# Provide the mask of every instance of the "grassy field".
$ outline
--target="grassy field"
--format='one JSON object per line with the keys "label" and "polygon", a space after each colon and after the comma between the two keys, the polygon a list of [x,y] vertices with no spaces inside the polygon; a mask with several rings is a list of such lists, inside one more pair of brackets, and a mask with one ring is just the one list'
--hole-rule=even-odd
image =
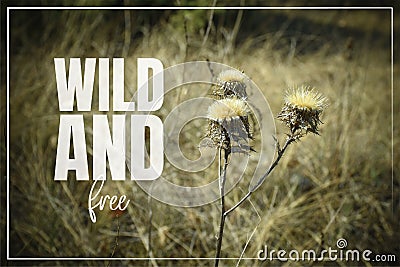
{"label": "grassy field", "polygon": [[[128,210],[117,219],[114,212],[98,212],[98,223],[92,224],[87,213],[87,198],[92,182],[77,182],[74,178],[64,182],[54,182],[54,171],[60,113],[58,107],[53,57],[125,57],[126,68],[125,84],[136,85],[136,57],[152,57],[160,59],[165,67],[191,60],[209,60],[226,64],[244,71],[261,89],[275,115],[280,111],[285,90],[290,86],[309,84],[329,98],[329,106],[322,118],[321,136],[309,135],[289,148],[276,169],[252,197],[227,218],[221,257],[254,258],[265,245],[272,249],[297,250],[335,248],[338,238],[346,238],[349,249],[371,250],[376,254],[396,254],[399,261],[399,194],[398,161],[392,161],[392,144],[396,148],[399,143],[398,121],[392,133],[391,110],[390,12],[386,10],[326,10],[322,11],[290,10],[216,11],[210,21],[211,11],[12,11],[10,38],[10,194],[11,198],[10,255],[16,257],[109,257],[114,249],[118,230],[118,244],[113,257],[201,258],[214,257],[219,217],[219,206],[217,202],[197,208],[177,208],[149,199],[136,183],[131,181],[106,183],[103,193],[127,195],[131,200]],[[181,149],[190,158],[200,154],[196,148],[205,132],[205,123],[185,128],[181,135]],[[110,265],[197,266],[211,266],[213,261],[196,259],[177,261],[171,260],[114,261]],[[192,96],[183,88],[179,93],[166,96],[164,107],[156,114],[163,118],[178,103]],[[231,207],[245,194],[248,185],[244,179],[226,198],[226,206]],[[264,262],[242,259],[238,266],[281,265],[313,265],[309,262]],[[166,162],[164,169],[170,180],[178,184],[191,183],[182,179],[183,175]],[[85,129],[88,142],[88,157],[90,169],[92,160],[91,141],[91,113],[85,115]],[[76,265],[73,261],[24,262],[30,265]],[[276,120],[278,140],[284,140],[286,128]],[[202,174],[205,180],[218,174],[215,164]],[[82,261],[78,265],[108,265],[107,261],[98,262]],[[394,81],[399,84],[399,65],[394,64]],[[222,260],[221,266],[237,265],[238,260]],[[98,95],[95,90],[92,110],[98,110]],[[395,87],[395,113],[398,108],[399,98]],[[3,126],[5,121],[5,105],[1,109]],[[253,170],[256,163],[251,162],[246,169]],[[394,158],[399,159],[398,150],[394,148]],[[350,263],[337,261],[335,265],[346,265]],[[126,92],[126,100],[135,92]],[[352,263],[367,266],[374,263]],[[2,186],[2,200],[6,190]],[[6,216],[2,211],[2,225]],[[192,185],[202,184],[198,179]],[[6,146],[2,142],[2,154]],[[333,263],[321,262],[316,265]]]}

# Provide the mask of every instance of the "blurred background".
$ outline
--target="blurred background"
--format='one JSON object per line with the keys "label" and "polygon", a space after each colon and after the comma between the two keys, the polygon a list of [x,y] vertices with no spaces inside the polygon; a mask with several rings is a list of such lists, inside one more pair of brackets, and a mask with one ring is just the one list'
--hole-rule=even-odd
{"label": "blurred background", "polygon": [[[10,257],[109,257],[114,250],[116,236],[119,242],[112,257],[148,258],[189,258],[214,257],[217,231],[219,223],[219,203],[214,203],[196,208],[177,208],[149,199],[136,183],[131,181],[106,183],[103,194],[125,194],[132,201],[125,213],[97,212],[98,220],[95,225],[90,221],[87,210],[87,199],[92,182],[78,182],[71,178],[66,182],[54,182],[54,171],[60,113],[58,107],[53,58],[125,57],[126,101],[136,92],[136,58],[153,57],[161,60],[165,68],[176,64],[194,60],[208,60],[223,63],[244,71],[262,90],[274,114],[280,111],[285,90],[290,86],[306,84],[315,87],[329,98],[330,104],[322,118],[321,136],[310,135],[290,147],[277,168],[251,198],[227,218],[221,257],[239,258],[246,244],[243,257],[257,257],[257,252],[266,245],[272,249],[296,250],[334,248],[339,237],[348,241],[347,249],[371,250],[375,253],[395,254],[399,260],[399,161],[392,161],[392,146],[398,147],[398,121],[394,121],[394,133],[391,127],[391,13],[389,9],[275,10],[225,10],[10,10],[10,207]],[[183,128],[180,145],[184,154],[194,158],[200,155],[197,147],[205,133],[205,123]],[[172,260],[115,261],[110,265],[176,266],[213,265],[212,261],[195,259],[178,261]],[[89,165],[91,169],[92,115],[98,113],[98,95],[95,84],[92,112],[84,115]],[[263,1],[222,2],[218,1],[173,1],[176,6],[200,5],[207,6],[265,5]],[[156,114],[162,118],[177,104],[192,96],[184,89],[166,97],[163,108]],[[109,264],[105,262],[42,261],[21,263],[25,265],[86,265]],[[248,184],[243,180],[227,197],[226,204],[231,207],[245,194]],[[190,185],[190,181],[182,181],[182,174],[166,162],[164,172],[173,183]],[[114,6],[129,5],[134,3],[117,1],[99,1],[97,5]],[[198,177],[214,177],[218,172],[214,164]],[[277,138],[284,141],[286,129],[277,121]],[[241,260],[239,266],[269,264],[253,260]],[[6,112],[5,101],[1,103],[1,124],[5,125]],[[394,83],[399,83],[399,65],[394,63]],[[397,115],[399,99],[396,87],[393,101]],[[164,0],[151,1],[156,7],[171,4]],[[6,189],[2,186],[2,212],[5,207]],[[94,5],[93,1],[76,1],[73,5]],[[237,260],[223,260],[220,266],[237,264]],[[289,2],[285,5],[307,5],[304,1]],[[339,6],[351,5],[351,1],[336,1]],[[1,212],[1,224],[5,228],[6,214]],[[2,141],[1,148],[3,160],[7,145]],[[53,5],[53,1],[39,1],[38,5]],[[1,92],[2,100],[6,97],[4,81]],[[291,262],[287,265],[303,265],[305,262]],[[6,180],[4,163],[2,169],[4,185]],[[61,5],[71,5],[70,1],[59,1]],[[399,159],[398,150],[394,148],[394,158]],[[200,185],[202,180],[197,180],[191,185]],[[358,266],[375,263],[358,262]],[[1,245],[5,248],[5,234]],[[273,265],[286,263],[273,261]],[[255,163],[246,168],[254,169]],[[337,261],[338,265],[349,264]]]}

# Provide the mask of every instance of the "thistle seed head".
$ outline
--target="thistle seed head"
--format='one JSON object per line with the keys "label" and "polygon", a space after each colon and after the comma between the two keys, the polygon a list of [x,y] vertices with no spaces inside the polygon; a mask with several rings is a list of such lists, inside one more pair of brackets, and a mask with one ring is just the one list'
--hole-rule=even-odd
{"label": "thistle seed head", "polygon": [[243,73],[236,70],[227,70],[220,73],[217,80],[217,86],[215,86],[212,93],[219,98],[229,98],[233,97],[240,98],[246,100],[247,98],[245,79],[245,77]]}
{"label": "thistle seed head", "polygon": [[208,118],[209,122],[206,137],[209,137],[212,141],[211,147],[212,146],[224,149],[229,153],[236,152],[246,153],[250,151],[249,141],[252,137],[250,131],[250,127],[248,119],[248,113],[249,113],[246,102],[240,99],[234,98],[228,98],[226,99],[218,100],[209,107],[208,114]]}
{"label": "thistle seed head", "polygon": [[299,139],[310,131],[315,134],[319,134],[318,129],[319,125],[321,124],[320,115],[327,106],[327,98],[313,89],[307,86],[302,86],[295,89],[289,89],[286,94],[285,102],[280,112],[277,117],[290,128],[290,135],[296,139]]}

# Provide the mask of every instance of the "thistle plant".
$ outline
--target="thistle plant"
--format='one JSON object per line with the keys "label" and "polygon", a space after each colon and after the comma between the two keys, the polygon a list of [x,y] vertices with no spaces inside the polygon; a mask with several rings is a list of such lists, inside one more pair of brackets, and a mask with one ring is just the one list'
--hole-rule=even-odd
{"label": "thistle plant", "polygon": [[[217,239],[215,262],[215,266],[218,266],[221,250],[225,221],[226,217],[252,195],[253,192],[264,182],[267,177],[277,165],[289,145],[294,142],[299,140],[310,132],[319,136],[319,125],[323,122],[319,119],[323,111],[327,106],[327,99],[314,89],[307,86],[303,86],[289,89],[286,93],[283,106],[277,117],[277,118],[288,127],[287,137],[282,148],[276,138],[277,155],[274,161],[267,171],[258,179],[254,186],[251,187],[246,195],[230,209],[226,211],[225,204],[225,193],[226,171],[228,166],[230,154],[235,152],[242,153],[248,153],[253,150],[249,144],[249,140],[252,139],[248,117],[250,113],[246,102],[247,98],[246,87],[243,74],[237,71],[230,70],[221,73],[218,78],[218,86],[213,89],[212,93],[218,100],[209,107],[208,114],[208,119],[209,123],[206,135],[211,139],[211,146],[216,147],[219,152],[219,185],[221,201],[220,203],[221,209],[219,232]],[[221,169],[222,155],[222,151],[224,154],[224,161],[223,166]]]}
{"label": "thistle plant", "polygon": [[290,136],[297,140],[304,136],[309,132],[319,135],[318,128],[319,124],[321,124],[320,115],[327,105],[327,100],[324,96],[307,86],[303,86],[296,89],[292,88],[287,91],[284,104],[280,112],[277,117],[279,119],[290,129]]}
{"label": "thistle plant", "polygon": [[240,98],[246,101],[247,97],[245,81],[245,76],[241,72],[234,70],[227,70],[220,73],[217,79],[217,86],[213,88],[212,94],[218,98],[228,98],[233,97]]}
{"label": "thistle plant", "polygon": [[[226,172],[229,162],[229,156],[233,153],[249,153],[252,149],[248,142],[252,137],[248,118],[249,110],[246,101],[247,97],[246,86],[244,82],[245,76],[240,72],[232,70],[228,70],[221,73],[218,77],[218,81],[217,86],[213,89],[212,94],[218,99],[208,108],[208,127],[206,137],[211,139],[211,146],[218,148],[219,160],[219,184],[221,213],[220,220],[219,232],[217,240],[216,259],[215,265],[218,265],[221,250],[223,234],[225,222],[225,192]],[[222,165],[222,153],[224,161]]]}

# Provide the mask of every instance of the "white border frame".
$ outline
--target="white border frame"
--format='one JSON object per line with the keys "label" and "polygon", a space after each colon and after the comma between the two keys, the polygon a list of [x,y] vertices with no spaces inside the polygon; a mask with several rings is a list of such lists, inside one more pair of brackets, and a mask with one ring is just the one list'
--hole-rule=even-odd
{"label": "white border frame", "polygon": [[[79,261],[88,260],[136,260],[140,261],[147,260],[212,260],[216,258],[196,258],[192,257],[184,258],[117,258],[103,257],[99,258],[91,257],[57,257],[53,258],[45,257],[39,258],[29,257],[20,258],[10,257],[10,198],[9,200],[10,193],[9,184],[10,186],[9,165],[9,139],[10,133],[9,129],[10,117],[9,109],[10,105],[10,87],[9,80],[10,68],[9,51],[10,47],[9,43],[10,39],[10,24],[9,22],[11,10],[92,10],[179,10],[183,9],[188,10],[223,10],[228,8],[232,10],[238,10],[242,9],[247,10],[336,10],[358,10],[362,9],[371,10],[391,10],[391,139],[391,151],[392,169],[391,173],[392,177],[392,214],[394,214],[394,188],[393,184],[394,180],[394,94],[394,70],[393,66],[394,62],[394,26],[393,7],[7,7],[6,14],[6,35],[7,71],[6,75],[7,89],[7,116],[6,120],[7,124],[7,136],[6,140],[7,150],[7,191],[7,219],[6,226],[7,236],[6,240],[7,252],[7,260],[25,261],[40,260],[45,261],[68,260],[72,261],[81,260]],[[258,258],[219,258],[222,260],[258,260]]]}

